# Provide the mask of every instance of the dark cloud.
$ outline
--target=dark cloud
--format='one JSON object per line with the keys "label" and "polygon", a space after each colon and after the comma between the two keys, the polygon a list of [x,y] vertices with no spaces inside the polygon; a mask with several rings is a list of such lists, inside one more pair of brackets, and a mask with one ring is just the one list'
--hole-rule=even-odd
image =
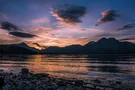
{"label": "dark cloud", "polygon": [[128,29],[135,27],[135,24],[129,24],[125,25],[122,27],[118,29],[118,31]]}
{"label": "dark cloud", "polygon": [[32,38],[37,36],[35,35],[34,35],[22,32],[9,32],[9,34],[10,34],[17,37],[26,38]]}
{"label": "dark cloud", "polygon": [[97,26],[102,23],[106,23],[111,22],[116,20],[116,17],[119,17],[121,15],[117,14],[118,13],[114,10],[108,10],[104,11],[100,14],[102,14],[102,18],[98,20],[97,24],[94,25]]}
{"label": "dark cloud", "polygon": [[43,46],[37,43],[32,43],[35,45],[42,48],[45,48],[47,46]]}
{"label": "dark cloud", "polygon": [[22,31],[19,27],[11,23],[7,22],[1,22],[0,27],[2,29],[9,31],[9,34],[17,37],[26,38],[31,38],[36,37],[36,35],[28,34],[30,33],[20,32],[21,31]]}
{"label": "dark cloud", "polygon": [[62,21],[66,23],[76,24],[77,23],[82,23],[82,20],[81,22],[80,17],[84,16],[86,13],[86,8],[83,6],[75,6],[65,5],[64,8],[60,8],[54,9],[52,11],[53,17],[54,15],[57,19]]}
{"label": "dark cloud", "polygon": [[0,28],[5,30],[12,31],[21,31],[21,29],[17,26],[11,23],[7,22],[1,22],[0,24]]}
{"label": "dark cloud", "polygon": [[135,38],[133,37],[129,38],[120,39],[121,41],[130,40],[135,40]]}
{"label": "dark cloud", "polygon": [[81,31],[86,31],[88,29],[81,29]]}
{"label": "dark cloud", "polygon": [[56,34],[52,34],[54,33],[50,34],[54,37],[56,37],[60,35],[60,33]]}

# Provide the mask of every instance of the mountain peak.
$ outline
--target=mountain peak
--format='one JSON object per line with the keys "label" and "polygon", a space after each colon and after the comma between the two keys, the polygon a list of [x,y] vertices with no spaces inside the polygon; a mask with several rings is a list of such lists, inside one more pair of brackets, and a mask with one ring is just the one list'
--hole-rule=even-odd
{"label": "mountain peak", "polygon": [[109,39],[105,38],[102,38],[97,41],[98,42],[103,42]]}
{"label": "mountain peak", "polygon": [[83,46],[87,46],[95,44],[95,41],[90,41],[92,42],[89,42],[85,45]]}
{"label": "mountain peak", "polygon": [[116,39],[111,37],[107,39],[110,40],[115,40],[116,42]]}
{"label": "mountain peak", "polygon": [[17,45],[25,46],[28,46],[26,43],[22,42]]}
{"label": "mountain peak", "polygon": [[105,41],[114,42],[120,42],[114,38],[110,37],[111,38],[106,39],[108,38],[102,38],[96,42],[107,42]]}

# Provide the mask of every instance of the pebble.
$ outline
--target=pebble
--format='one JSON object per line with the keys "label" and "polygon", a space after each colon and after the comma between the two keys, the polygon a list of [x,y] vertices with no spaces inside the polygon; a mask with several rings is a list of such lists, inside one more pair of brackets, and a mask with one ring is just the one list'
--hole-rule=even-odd
{"label": "pebble", "polygon": [[93,80],[94,82],[99,84],[100,82],[101,84],[101,81],[97,79]]}
{"label": "pebble", "polygon": [[122,84],[122,82],[120,81],[115,81],[116,84]]}
{"label": "pebble", "polygon": [[[117,85],[121,86],[120,85],[122,84],[123,85],[121,81],[116,81],[111,84],[110,83],[110,87],[104,87],[102,87],[102,81],[98,79],[92,80],[90,81],[94,84],[88,83],[88,86],[86,83],[85,84],[83,80],[71,79],[60,78],[52,77],[48,74],[41,73],[37,74],[34,74],[30,72],[27,68],[22,68],[21,72],[18,74],[10,73],[6,73],[4,72],[0,73],[0,90],[1,90],[2,87],[2,90],[110,90],[108,89],[109,88],[110,88],[112,89],[109,89],[112,90],[113,88],[111,88],[113,85],[115,87]],[[120,90],[123,90],[121,87]],[[128,90],[130,89],[125,89]],[[130,90],[132,90],[131,88]]]}
{"label": "pebble", "polygon": [[0,77],[0,89],[4,84],[4,78],[2,77]]}
{"label": "pebble", "polygon": [[21,74],[26,75],[30,72],[29,71],[27,68],[22,68],[21,73]]}
{"label": "pebble", "polygon": [[0,72],[1,72],[5,71],[1,69]]}

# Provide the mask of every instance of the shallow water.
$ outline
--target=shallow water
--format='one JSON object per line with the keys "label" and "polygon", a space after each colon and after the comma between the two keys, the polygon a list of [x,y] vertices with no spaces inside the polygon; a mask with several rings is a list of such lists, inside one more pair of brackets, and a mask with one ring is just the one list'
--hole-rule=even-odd
{"label": "shallow water", "polygon": [[0,69],[3,69],[4,71],[11,72],[9,71],[15,72],[19,72],[22,67],[28,68],[31,71],[35,73],[47,73],[53,76],[63,77],[68,78],[77,78],[81,79],[98,78],[110,80],[114,79],[114,80],[118,79],[126,81],[135,82],[135,55],[104,55],[106,54],[100,55],[54,55],[50,54],[52,55],[0,55]]}

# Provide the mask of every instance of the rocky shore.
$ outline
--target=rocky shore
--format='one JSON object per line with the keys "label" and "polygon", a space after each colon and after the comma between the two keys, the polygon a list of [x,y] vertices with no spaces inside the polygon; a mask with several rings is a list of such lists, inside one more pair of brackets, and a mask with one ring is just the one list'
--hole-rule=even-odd
{"label": "rocky shore", "polygon": [[72,79],[60,78],[51,76],[48,74],[43,73],[37,74],[32,73],[26,68],[22,68],[22,70],[17,74],[6,72],[5,72],[1,70],[0,73],[0,90],[135,90],[131,87],[130,87],[126,84],[125,84],[121,81],[109,81],[97,79],[92,79],[87,81],[85,80]]}

